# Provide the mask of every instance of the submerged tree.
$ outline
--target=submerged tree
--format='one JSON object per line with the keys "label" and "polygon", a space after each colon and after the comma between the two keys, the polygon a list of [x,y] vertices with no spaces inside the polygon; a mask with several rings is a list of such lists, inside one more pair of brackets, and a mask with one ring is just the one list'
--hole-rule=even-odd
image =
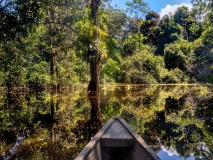
{"label": "submerged tree", "polygon": [[98,22],[98,10],[100,6],[101,2],[101,0],[91,0],[91,16],[93,23],[94,26],[92,40],[93,38],[93,43],[94,44],[90,45],[90,50],[88,55],[88,59],[90,64],[90,71],[91,77],[88,88],[89,91],[99,92],[100,88],[100,73],[101,55],[98,47],[99,45],[99,39]]}

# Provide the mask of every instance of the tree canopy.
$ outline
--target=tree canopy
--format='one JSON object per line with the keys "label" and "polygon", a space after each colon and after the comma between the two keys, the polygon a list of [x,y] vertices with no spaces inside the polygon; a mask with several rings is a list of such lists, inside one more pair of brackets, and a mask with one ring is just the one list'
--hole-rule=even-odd
{"label": "tree canopy", "polygon": [[[88,82],[91,75],[100,74],[100,81],[97,83],[116,82],[141,83],[173,83],[208,82],[212,83],[213,76],[212,65],[213,67],[212,54],[213,38],[211,33],[213,29],[212,22],[213,9],[212,5],[212,1],[202,1],[192,0],[193,5],[193,9],[191,10],[184,6],[177,9],[174,15],[166,15],[160,19],[159,15],[150,9],[147,3],[142,0],[137,0],[126,2],[127,10],[116,9],[112,7],[108,1],[97,1],[93,0],[89,1],[79,0],[29,1],[18,0],[14,1],[0,1],[0,76],[0,86],[8,88],[8,91],[14,87],[21,87],[42,89],[49,88],[56,90],[63,86],[79,83],[84,83]],[[96,64],[96,68],[91,68],[92,64]],[[90,72],[98,69],[101,72]],[[182,75],[179,78],[177,74]]]}

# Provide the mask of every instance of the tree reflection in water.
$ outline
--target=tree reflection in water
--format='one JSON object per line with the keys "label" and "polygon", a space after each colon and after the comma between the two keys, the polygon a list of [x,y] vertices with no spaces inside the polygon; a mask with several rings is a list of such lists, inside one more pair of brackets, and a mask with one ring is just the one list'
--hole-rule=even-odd
{"label": "tree reflection in water", "polygon": [[78,142],[76,143],[83,143],[85,146],[85,142],[89,142],[91,138],[92,137],[99,131],[102,125],[101,119],[100,106],[100,92],[89,92],[88,94],[88,98],[91,105],[90,114],[89,118],[85,120],[81,121],[78,121],[78,125],[73,130],[73,131],[76,135],[78,138]]}
{"label": "tree reflection in water", "polygon": [[102,87],[101,93],[91,93],[87,94],[86,88],[80,87],[69,92],[63,93],[50,93],[46,92],[38,93],[1,93],[0,104],[0,159],[73,159],[81,150],[95,133],[100,129],[101,125],[108,121],[111,117],[120,116],[126,120],[145,140],[157,153],[166,152],[175,154],[184,159],[191,156],[198,159],[213,159],[212,155],[213,151],[213,109],[212,111],[213,103],[212,88],[203,86],[160,86],[156,85],[146,86],[136,86],[132,85],[122,86],[114,86]]}
{"label": "tree reflection in water", "polygon": [[89,135],[90,137],[94,136],[101,127],[102,125],[101,121],[100,104],[100,93],[98,92],[91,92],[91,94],[90,92],[88,96],[91,106],[91,110],[90,119],[87,123],[87,124],[89,128]]}

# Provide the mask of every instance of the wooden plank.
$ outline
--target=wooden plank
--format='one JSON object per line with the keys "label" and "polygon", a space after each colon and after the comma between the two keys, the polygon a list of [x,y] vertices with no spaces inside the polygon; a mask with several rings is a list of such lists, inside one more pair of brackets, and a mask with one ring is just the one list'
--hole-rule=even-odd
{"label": "wooden plank", "polygon": [[[131,133],[133,137],[137,142],[134,143],[137,144],[142,148],[143,148],[144,151],[147,152],[148,155],[154,159],[152,160],[160,160],[160,159],[157,155],[148,145],[140,136],[136,133],[126,121],[119,117],[120,118],[118,118],[121,123],[125,126],[127,130]],[[142,160],[142,157],[141,158]]]}
{"label": "wooden plank", "polygon": [[114,123],[112,123],[111,127],[110,125],[110,129],[108,129],[101,139],[101,146],[104,147],[129,147],[133,146],[134,141],[131,135],[125,128],[118,120],[119,119],[114,119]]}
{"label": "wooden plank", "polygon": [[128,139],[117,139],[105,138],[101,138],[101,147],[115,147],[113,148],[118,147],[132,147],[134,144],[134,140],[132,138]]}
{"label": "wooden plank", "polygon": [[116,118],[114,118],[114,121],[110,127],[103,136],[102,138],[108,139],[106,138],[113,139],[131,139],[132,137],[131,135],[127,130],[122,124],[120,120]]}

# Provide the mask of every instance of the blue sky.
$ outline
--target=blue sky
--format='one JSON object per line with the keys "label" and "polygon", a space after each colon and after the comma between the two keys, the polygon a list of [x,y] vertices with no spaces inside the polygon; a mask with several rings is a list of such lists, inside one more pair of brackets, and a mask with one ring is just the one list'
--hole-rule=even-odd
{"label": "blue sky", "polygon": [[[158,12],[156,13],[161,13],[161,17],[162,16],[165,14],[170,13],[168,12],[174,13],[178,6],[179,7],[183,5],[188,6],[186,7],[191,8],[191,5],[190,0],[143,0],[148,3],[149,8],[153,11]],[[125,3],[128,1],[132,2],[134,0],[112,0],[111,5],[113,6],[117,5],[117,8],[120,9],[125,9],[126,7],[125,8]]]}

